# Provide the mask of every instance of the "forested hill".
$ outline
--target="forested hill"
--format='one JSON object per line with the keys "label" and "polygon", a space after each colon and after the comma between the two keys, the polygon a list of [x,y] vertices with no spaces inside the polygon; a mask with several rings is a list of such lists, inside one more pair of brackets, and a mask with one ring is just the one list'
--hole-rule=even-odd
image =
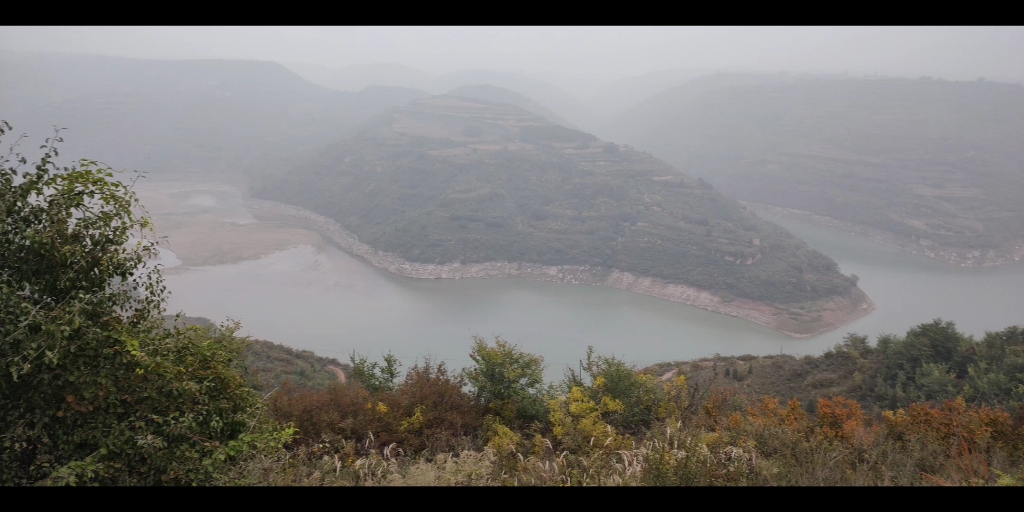
{"label": "forested hill", "polygon": [[840,273],[835,262],[781,228],[763,220],[703,182],[683,174],[652,156],[558,125],[513,105],[441,96],[398,107],[368,123],[354,137],[343,140],[280,179],[254,190],[254,195],[304,207],[334,219],[371,246],[415,262],[433,263],[506,261],[616,269],[734,296],[776,303],[798,303],[853,293],[856,284]]}
{"label": "forested hill", "polygon": [[811,80],[773,76],[723,77],[699,79],[651,98],[622,115],[615,124],[617,135],[682,169],[706,178],[729,197],[804,211],[883,231],[899,242],[937,253],[946,251],[943,260],[979,264],[1014,260],[1024,246],[1024,210],[1020,199],[1024,186],[1024,87],[1018,84],[932,80],[858,79]]}
{"label": "forested hill", "polygon": [[273,172],[343,136],[351,128],[386,109],[427,95],[419,90],[395,87],[371,87],[359,92],[334,91],[308,82],[278,63],[258,61],[204,60],[150,60],[78,55],[0,53],[0,110],[12,124],[41,144],[54,125],[66,129],[62,156],[77,158],[85,156],[105,162],[115,168],[155,172],[193,172],[205,175],[220,172]]}

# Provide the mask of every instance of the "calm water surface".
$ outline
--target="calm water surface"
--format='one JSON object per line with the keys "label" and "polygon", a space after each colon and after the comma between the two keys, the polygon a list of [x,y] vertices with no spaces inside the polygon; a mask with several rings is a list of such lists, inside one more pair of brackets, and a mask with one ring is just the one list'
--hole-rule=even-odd
{"label": "calm water surface", "polygon": [[910,326],[939,317],[955,320],[962,329],[974,334],[1024,322],[1024,265],[987,269],[965,269],[881,246],[857,236],[770,217],[839,262],[844,273],[858,274],[861,286],[879,307],[874,313],[836,331],[800,341],[742,320],[667,301],[603,287],[546,283],[515,279],[424,280],[393,276],[331,247],[324,252],[301,246],[260,259],[222,266],[199,268],[167,276],[171,310],[221,321],[229,317],[242,323],[244,333],[347,361],[351,351],[377,357],[390,350],[407,366],[428,355],[458,368],[469,363],[467,353],[474,334],[489,338],[499,335],[546,359],[548,379],[559,379],[566,365],[576,366],[590,344],[600,353],[618,355],[639,364],[723,354],[818,354],[837,343],[849,331],[875,336],[883,332],[902,333]]}

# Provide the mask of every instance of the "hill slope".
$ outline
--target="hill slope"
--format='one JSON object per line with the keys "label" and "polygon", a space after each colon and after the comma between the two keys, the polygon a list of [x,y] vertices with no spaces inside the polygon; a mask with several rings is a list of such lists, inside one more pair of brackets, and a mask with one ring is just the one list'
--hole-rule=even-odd
{"label": "hill slope", "polygon": [[682,86],[647,100],[619,118],[620,135],[683,169],[705,177],[725,193],[739,199],[824,216],[881,241],[963,265],[991,265],[1024,257],[1024,146],[1024,87],[1006,84],[918,80],[765,80],[726,87]]}
{"label": "hill slope", "polygon": [[520,73],[475,69],[468,69],[446,73],[434,78],[423,89],[434,94],[444,94],[458,87],[480,84],[490,84],[517,92],[541,104],[576,126],[585,126],[591,118],[589,109],[575,95],[545,81]]}
{"label": "hill slope", "polygon": [[555,124],[575,129],[576,126],[537,102],[521,94],[506,88],[485,84],[462,86],[448,92],[446,96],[460,97],[514,105],[542,117]]}
{"label": "hill slope", "polygon": [[608,84],[583,99],[597,121],[598,126],[602,128],[613,118],[637,104],[661,92],[687,82],[699,76],[709,74],[709,70],[702,70],[681,68],[645,73],[641,75],[625,77]]}
{"label": "hill slope", "polygon": [[[257,339],[248,339],[248,345],[242,355],[245,376],[253,388],[262,393],[272,392],[286,383],[304,389],[322,389],[335,382],[345,382],[352,366],[332,358],[319,356],[311,351],[295,349],[285,345]],[[206,317],[197,317],[164,315],[166,328],[197,326],[207,328],[216,328],[216,324]]]}
{"label": "hill slope", "polygon": [[442,96],[422,100],[392,110],[364,126],[356,136],[340,142],[285,177],[253,191],[254,196],[302,207],[332,220],[359,239],[345,247],[390,270],[420,277],[453,277],[519,275],[571,282],[611,285],[739,316],[798,335],[836,327],[851,315],[864,315],[870,303],[850,280],[839,273],[836,263],[774,224],[768,223],[698,180],[682,175],[660,160],[555,124],[513,105]]}

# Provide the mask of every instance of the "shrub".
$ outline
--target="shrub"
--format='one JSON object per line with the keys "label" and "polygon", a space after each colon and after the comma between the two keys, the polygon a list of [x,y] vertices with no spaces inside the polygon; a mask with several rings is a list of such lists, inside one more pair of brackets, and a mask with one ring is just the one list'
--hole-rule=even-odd
{"label": "shrub", "polygon": [[505,425],[515,428],[543,419],[545,410],[542,393],[544,367],[542,358],[525,352],[503,340],[499,337],[495,337],[494,346],[490,346],[483,338],[475,335],[470,357],[475,365],[465,370],[464,375],[472,390],[474,398],[488,413],[499,417]]}
{"label": "shrub", "polygon": [[[288,438],[291,433],[261,421],[262,404],[240,373],[240,361],[246,342],[234,335],[238,326],[167,328],[163,314],[166,295],[160,272],[147,264],[157,254],[148,218],[143,214],[130,184],[113,179],[113,171],[87,159],[61,169],[55,164],[59,131],[43,145],[44,153],[31,169],[22,169],[28,160],[12,150],[0,163],[0,349],[0,444],[0,484],[210,484],[228,464],[253,450],[271,449]],[[0,122],[0,137],[11,127]]]}

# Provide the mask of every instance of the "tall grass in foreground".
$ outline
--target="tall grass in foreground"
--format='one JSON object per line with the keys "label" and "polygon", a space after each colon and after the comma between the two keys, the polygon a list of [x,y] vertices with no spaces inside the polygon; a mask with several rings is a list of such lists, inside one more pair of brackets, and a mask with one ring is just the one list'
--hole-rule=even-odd
{"label": "tall grass in foreground", "polygon": [[[326,392],[299,392],[288,396],[290,411],[320,411],[313,420],[292,415],[301,432],[309,422],[336,427],[317,430],[317,438],[301,438],[289,450],[250,461],[229,477],[236,482],[266,485],[836,485],[984,485],[1024,483],[1024,428],[1004,410],[966,404],[961,398],[938,404],[917,404],[872,418],[864,414],[857,402],[839,396],[819,399],[813,418],[796,399],[782,405],[773,397],[753,399],[714,389],[701,403],[661,408],[663,418],[635,433],[622,432],[602,420],[601,408],[580,392],[552,400],[551,421],[515,432],[474,408],[449,409],[448,415],[468,415],[460,424],[443,414],[436,418],[428,409],[406,405],[402,413],[402,388],[374,403],[357,386],[338,386]],[[402,415],[420,416],[420,431],[432,433],[416,439]],[[329,406],[313,397],[356,395],[348,403],[338,399]],[[450,396],[439,394],[436,403],[444,403]],[[352,428],[377,426],[377,432]]]}

